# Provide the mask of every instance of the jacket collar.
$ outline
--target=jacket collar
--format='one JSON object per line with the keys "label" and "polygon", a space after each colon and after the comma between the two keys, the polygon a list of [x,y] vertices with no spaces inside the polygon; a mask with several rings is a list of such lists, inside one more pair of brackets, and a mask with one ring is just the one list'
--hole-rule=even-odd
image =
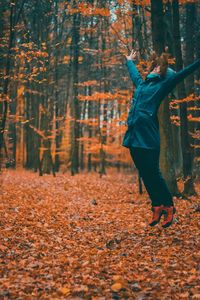
{"label": "jacket collar", "polygon": [[145,82],[154,81],[159,81],[161,78],[162,77],[158,74],[154,73],[150,73],[146,76],[145,81]]}

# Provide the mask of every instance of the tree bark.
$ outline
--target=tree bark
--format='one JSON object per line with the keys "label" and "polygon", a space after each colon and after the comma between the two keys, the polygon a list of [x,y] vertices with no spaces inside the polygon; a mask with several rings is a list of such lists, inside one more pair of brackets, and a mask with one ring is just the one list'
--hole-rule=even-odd
{"label": "tree bark", "polygon": [[[194,183],[193,185],[192,168],[192,152],[190,144],[188,131],[187,108],[187,104],[188,103],[184,102],[180,104],[180,114],[181,144],[182,148],[183,166],[183,171],[184,189],[183,194],[187,195],[191,195],[195,194]],[[180,38],[179,15],[179,0],[173,0],[172,4],[173,8],[173,25],[174,43],[174,47],[176,62],[176,66],[177,70],[181,70],[183,68],[183,64],[181,46]],[[184,82],[182,82],[177,86],[178,96],[181,99],[186,97],[186,92]]]}
{"label": "tree bark", "polygon": [[79,143],[77,139],[78,137],[79,139],[79,124],[77,121],[79,118],[80,113],[79,112],[79,101],[77,97],[78,93],[78,86],[77,88],[79,69],[79,64],[78,60],[79,56],[79,49],[80,31],[79,33],[81,18],[80,13],[75,13],[73,16],[72,40],[72,45],[73,49],[72,53],[73,57],[72,66],[72,71],[73,93],[73,98],[71,102],[71,114],[72,118],[71,125],[71,175],[74,175],[79,172]]}
{"label": "tree bark", "polygon": [[[171,123],[170,118],[169,102],[166,97],[161,105],[159,111],[159,116],[161,143],[161,156],[160,154],[161,169],[171,192],[174,195],[179,195],[175,174],[174,162],[173,149],[172,144],[173,144]],[[163,5],[162,0],[155,1],[151,0],[151,17],[152,35],[153,47],[157,54],[161,54],[164,50],[165,46],[165,31],[164,22]]]}
{"label": "tree bark", "polygon": [[4,134],[6,123],[7,114],[8,108],[8,101],[7,99],[8,95],[8,91],[10,79],[9,77],[10,73],[11,63],[11,58],[12,48],[14,45],[15,32],[14,31],[14,7],[13,3],[10,3],[10,18],[9,37],[8,51],[7,53],[6,62],[5,77],[4,84],[3,88],[4,100],[0,108],[1,117],[0,122],[0,168],[1,170],[2,158],[2,151],[4,140]]}

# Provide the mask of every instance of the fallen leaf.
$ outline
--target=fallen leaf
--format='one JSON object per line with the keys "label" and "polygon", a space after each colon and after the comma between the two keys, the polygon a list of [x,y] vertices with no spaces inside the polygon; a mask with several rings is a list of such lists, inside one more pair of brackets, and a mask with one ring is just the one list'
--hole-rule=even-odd
{"label": "fallen leaf", "polygon": [[111,286],[112,291],[117,292],[119,292],[123,287],[121,283],[116,283]]}

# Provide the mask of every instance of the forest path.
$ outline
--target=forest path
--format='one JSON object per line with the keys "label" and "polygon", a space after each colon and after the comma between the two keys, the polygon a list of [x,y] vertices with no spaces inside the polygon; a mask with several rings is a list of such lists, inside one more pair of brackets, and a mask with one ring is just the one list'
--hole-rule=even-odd
{"label": "forest path", "polygon": [[96,173],[86,174],[80,174],[72,177],[67,174],[58,174],[55,178],[50,175],[41,177],[37,174],[25,171],[15,171],[5,170],[1,176],[2,183],[0,209],[0,299],[90,299],[94,300],[113,299],[200,299],[200,264],[199,211],[196,211],[198,201],[197,197],[191,197],[192,201],[180,200],[175,200],[177,210],[176,221],[169,229],[163,229],[160,224],[153,228],[149,227],[148,223],[151,215],[150,204],[146,193],[140,195],[131,175],[111,173],[101,178]]}

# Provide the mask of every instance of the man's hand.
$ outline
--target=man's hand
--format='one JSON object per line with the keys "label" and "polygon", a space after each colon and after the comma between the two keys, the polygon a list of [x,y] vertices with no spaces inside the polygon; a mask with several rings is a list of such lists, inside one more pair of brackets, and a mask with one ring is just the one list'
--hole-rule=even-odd
{"label": "man's hand", "polygon": [[126,56],[126,59],[129,60],[136,60],[137,58],[137,50],[136,52],[133,48],[130,54],[131,55]]}

